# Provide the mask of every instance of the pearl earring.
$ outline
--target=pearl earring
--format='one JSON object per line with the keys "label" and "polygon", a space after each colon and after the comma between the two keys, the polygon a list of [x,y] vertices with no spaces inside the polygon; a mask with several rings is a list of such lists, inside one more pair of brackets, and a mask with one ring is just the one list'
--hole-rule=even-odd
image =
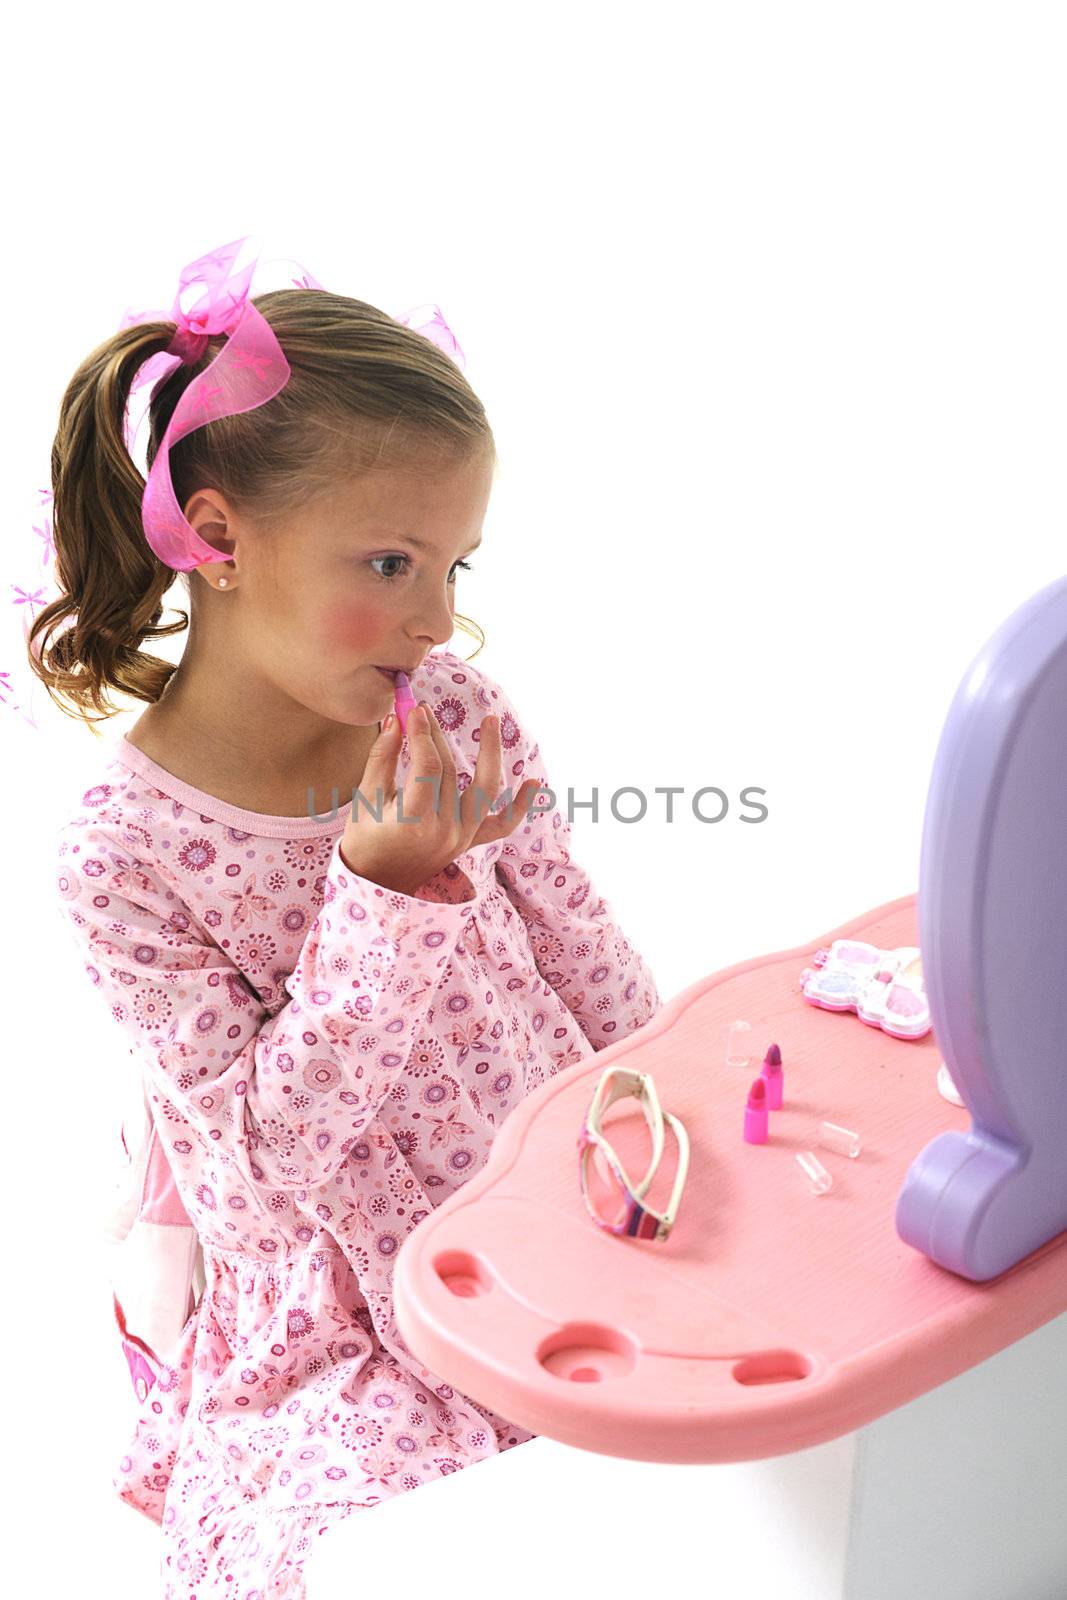
{"label": "pearl earring", "polygon": [[224,577],[221,577],[218,582],[219,588],[225,587],[228,583],[228,579]]}

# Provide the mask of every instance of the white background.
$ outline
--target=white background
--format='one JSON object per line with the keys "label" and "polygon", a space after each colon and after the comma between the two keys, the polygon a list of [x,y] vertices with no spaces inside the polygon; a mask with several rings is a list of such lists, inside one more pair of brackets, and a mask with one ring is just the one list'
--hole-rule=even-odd
{"label": "white background", "polygon": [[[862,911],[915,890],[928,776],[948,703],[969,662],[1005,615],[1063,572],[1067,339],[1063,10],[1034,4],[551,4],[154,10],[120,5],[26,11],[1,125],[7,152],[3,519],[0,658],[23,710],[0,708],[4,760],[7,1254],[4,1390],[8,1511],[46,1593],[155,1594],[157,1530],[114,1497],[109,1477],[132,1424],[133,1396],[112,1328],[97,1217],[117,1139],[114,1092],[126,1046],[91,990],[56,908],[53,835],[101,760],[101,743],[55,708],[25,667],[16,590],[51,589],[36,535],[59,399],[76,366],[133,305],[170,305],[181,265],[223,242],[254,233],[265,257],[294,257],[326,286],[397,314],[436,302],[456,335],[496,435],[501,467],[472,574],[459,576],[456,608],[481,622],[489,642],[475,661],[501,682],[538,736],[559,796],[601,794],[600,822],[576,812],[575,852],[651,964],[664,999],[722,965],[820,940]],[[732,809],[717,826],[696,821],[687,800],[705,784],[725,789]],[[627,826],[611,817],[610,794],[627,784],[649,796],[646,818]],[[765,823],[740,822],[740,792],[764,788]],[[109,1577],[85,1578],[85,1550],[104,1543]],[[655,786],[685,786],[671,824]],[[103,733],[113,741],[143,709],[133,702]],[[177,660],[181,637],[151,646]]]}

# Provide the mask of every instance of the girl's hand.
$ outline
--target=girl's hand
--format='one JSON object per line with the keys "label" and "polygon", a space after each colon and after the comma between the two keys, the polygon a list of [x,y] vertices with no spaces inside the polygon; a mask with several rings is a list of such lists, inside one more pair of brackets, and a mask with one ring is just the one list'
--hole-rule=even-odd
{"label": "girl's hand", "polygon": [[409,894],[473,846],[491,842],[510,833],[524,817],[529,798],[540,787],[535,779],[526,780],[512,802],[512,813],[489,814],[487,808],[500,797],[502,763],[498,717],[484,716],[480,725],[479,753],[472,783],[459,796],[456,768],[449,742],[430,707],[421,702],[409,713],[407,731],[412,758],[411,770],[402,792],[403,822],[397,814],[396,767],[401,745],[400,725],[394,713],[390,728],[383,728],[372,749],[358,790],[377,809],[378,789],[383,792],[382,821],[362,804],[354,803],[341,842],[341,856],[352,871],[386,888]]}

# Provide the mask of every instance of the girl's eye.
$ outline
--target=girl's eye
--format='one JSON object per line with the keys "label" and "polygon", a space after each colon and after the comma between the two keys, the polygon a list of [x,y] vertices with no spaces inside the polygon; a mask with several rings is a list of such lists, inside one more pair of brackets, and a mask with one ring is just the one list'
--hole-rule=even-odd
{"label": "girl's eye", "polygon": [[[406,566],[411,559],[403,555],[387,555],[386,557],[370,558],[372,567],[378,562],[400,562]],[[375,572],[382,581],[390,582],[403,575],[395,571],[387,573]],[[473,570],[467,562],[461,560],[453,565],[466,571]],[[454,569],[449,578],[449,582],[453,582],[455,577]]]}

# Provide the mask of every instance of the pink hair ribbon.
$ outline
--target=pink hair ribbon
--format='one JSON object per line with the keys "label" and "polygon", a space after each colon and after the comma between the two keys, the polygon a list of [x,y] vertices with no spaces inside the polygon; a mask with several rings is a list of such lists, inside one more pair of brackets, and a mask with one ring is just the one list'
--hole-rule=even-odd
{"label": "pink hair ribbon", "polygon": [[[119,328],[146,321],[169,320],[177,324],[175,335],[166,352],[168,371],[180,362],[192,364],[201,359],[211,334],[226,333],[226,343],[206,369],[192,380],[179,399],[148,473],[142,499],[142,521],[147,542],[165,564],[177,570],[189,570],[201,564],[228,560],[228,556],[202,540],[183,514],[175,495],[169,465],[169,448],[187,434],[213,420],[253,409],[269,401],[286,385],[291,369],[272,329],[248,297],[256,259],[238,271],[233,266],[245,241],[244,237],[190,262],[182,271],[172,312],[127,313]],[[188,312],[181,306],[182,293],[192,284],[204,284],[204,291]]]}
{"label": "pink hair ribbon", "polygon": [[[127,311],[118,328],[153,321],[174,321],[177,327],[169,347],[144,361],[131,387],[131,396],[150,379],[167,375],[181,362],[192,364],[201,359],[211,334],[226,333],[226,343],[205,370],[194,378],[179,399],[147,475],[142,501],[142,521],[147,542],[165,564],[177,570],[189,570],[202,564],[227,560],[229,556],[203,541],[183,514],[173,490],[168,449],[191,431],[217,418],[252,410],[274,397],[287,383],[291,369],[271,326],[248,298],[258,254],[240,270],[235,265],[248,235],[194,260],[183,268],[172,310]],[[463,368],[464,355],[436,305],[429,320],[414,327]],[[203,292],[188,312],[181,304],[183,292],[193,284],[204,285]],[[293,284],[319,291],[324,287],[306,271]],[[124,424],[126,442],[131,454],[138,427],[130,428],[128,409]],[[395,320],[412,327],[406,317]]]}

